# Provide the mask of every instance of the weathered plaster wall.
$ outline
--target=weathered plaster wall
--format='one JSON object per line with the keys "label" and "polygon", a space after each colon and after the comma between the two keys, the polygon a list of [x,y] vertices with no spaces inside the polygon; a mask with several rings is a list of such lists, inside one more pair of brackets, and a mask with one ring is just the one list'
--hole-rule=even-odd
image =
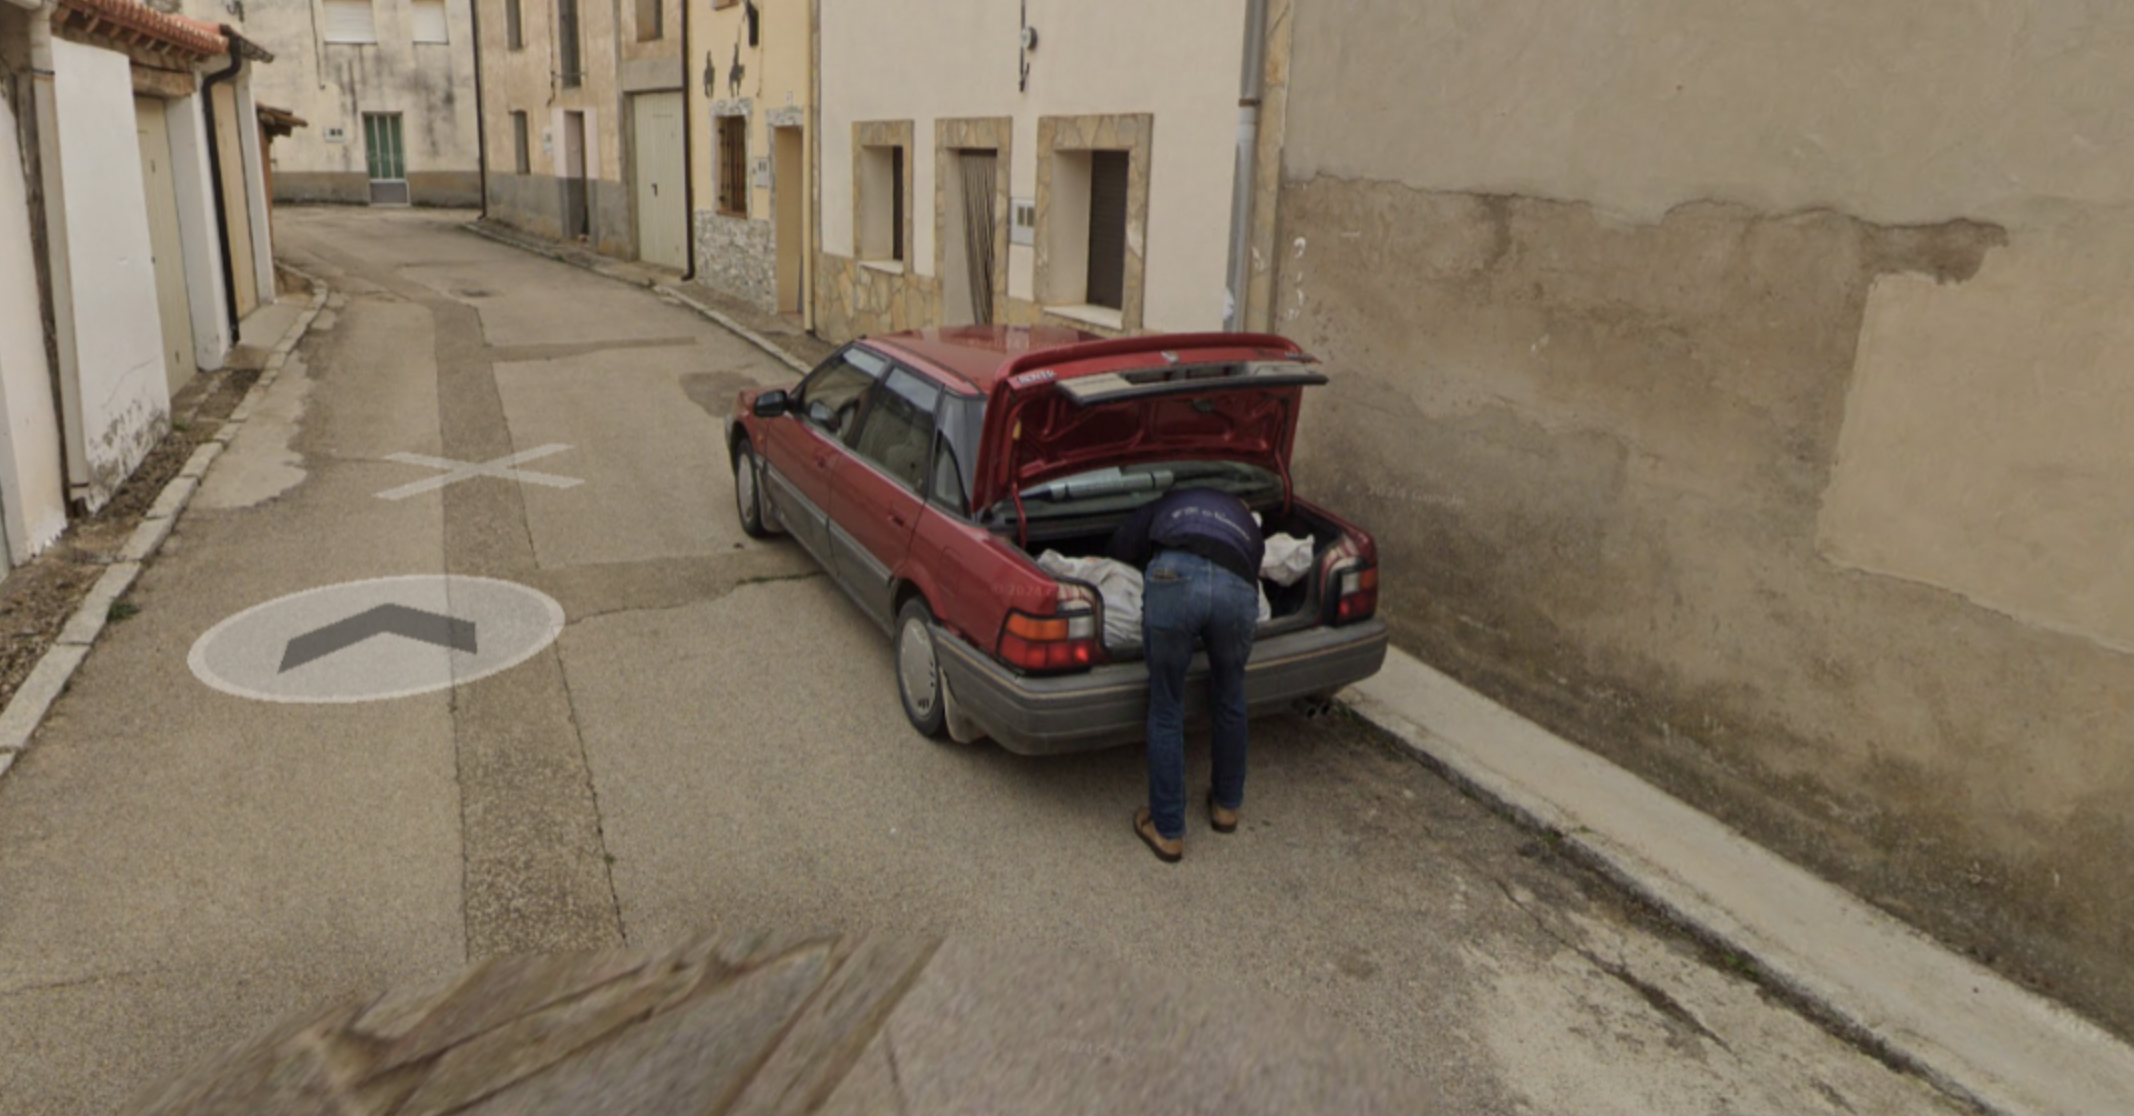
{"label": "weathered plaster wall", "polygon": [[[245,7],[244,33],[275,53],[275,62],[257,67],[251,79],[257,101],[294,112],[309,125],[275,141],[273,148],[277,197],[283,200],[368,202],[368,180],[362,114],[400,112],[407,170],[412,184],[417,175],[457,174],[452,191],[426,190],[412,200],[425,204],[478,204],[478,191],[463,188],[479,168],[474,81],[472,0],[447,0],[448,43],[413,43],[413,6],[409,0],[374,0],[377,44],[329,44],[321,38],[313,0],[250,0]],[[333,143],[326,138],[330,128],[340,128],[345,139]],[[528,4],[529,24],[541,8]]]}
{"label": "weathered plaster wall", "polygon": [[[33,247],[26,181],[18,143],[18,120],[11,83],[0,82],[0,516],[0,536],[7,544],[0,568],[29,559],[56,539],[66,526],[59,417],[53,396]],[[0,19],[0,35],[23,26],[19,12]]]}
{"label": "weathered plaster wall", "polygon": [[58,106],[58,143],[64,174],[63,201],[73,317],[71,376],[63,376],[78,468],[74,480],[91,510],[101,506],[168,430],[169,403],[144,188],[136,136],[130,63],[126,55],[56,39],[53,44],[55,101]]}
{"label": "weathered plaster wall", "polygon": [[2134,463],[2125,323],[2134,304],[2134,69],[2134,13],[2067,0],[1994,3],[1954,20],[1926,0],[1808,11],[1733,0],[1455,0],[1426,6],[1365,0],[1296,7],[1273,323],[1327,358],[1336,382],[1306,414],[1299,483],[1375,527],[1385,550],[1387,611],[1401,643],[1912,920],[2122,1029],[2134,1031],[2134,884],[2121,867],[2134,845],[2134,655],[2129,654]]}
{"label": "weathered plaster wall", "polygon": [[[501,0],[482,0],[481,36],[491,219],[552,238],[559,232],[564,146],[561,124],[565,112],[583,112],[590,149],[586,164],[594,246],[604,253],[629,256],[634,246],[629,192],[626,188],[624,138],[627,130],[619,84],[620,57],[617,5],[582,1],[580,9],[582,83],[572,88],[551,78],[561,62],[553,36],[552,5],[526,4],[521,48],[509,49]],[[516,175],[512,115],[517,110],[528,118],[530,176],[547,179],[547,196],[535,184],[503,182]]]}

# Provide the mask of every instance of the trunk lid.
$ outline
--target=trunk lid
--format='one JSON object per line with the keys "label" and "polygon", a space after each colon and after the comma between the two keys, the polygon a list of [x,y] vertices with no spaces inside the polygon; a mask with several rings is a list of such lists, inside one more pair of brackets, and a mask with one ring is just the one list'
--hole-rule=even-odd
{"label": "trunk lid", "polygon": [[1291,359],[1269,359],[1261,352],[1225,360],[1185,359],[1150,366],[1146,355],[1115,367],[1079,368],[1067,373],[1044,367],[1002,379],[996,386],[986,419],[986,445],[996,448],[980,481],[977,506],[986,507],[1047,481],[1098,468],[1190,459],[1232,461],[1261,467],[1281,477],[1288,499],[1290,457],[1304,387],[1328,382],[1301,354]]}

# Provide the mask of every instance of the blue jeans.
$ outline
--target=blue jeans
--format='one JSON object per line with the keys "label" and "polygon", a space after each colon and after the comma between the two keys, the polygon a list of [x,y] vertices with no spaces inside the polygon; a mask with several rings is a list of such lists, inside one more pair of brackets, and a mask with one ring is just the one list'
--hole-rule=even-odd
{"label": "blue jeans", "polygon": [[1213,727],[1213,787],[1217,803],[1233,811],[1241,805],[1246,772],[1247,722],[1244,676],[1254,639],[1258,608],[1258,586],[1196,554],[1163,550],[1146,570],[1144,582],[1144,652],[1149,675],[1147,738],[1150,809],[1154,826],[1165,839],[1179,839],[1184,834],[1184,687],[1197,640],[1204,645],[1209,659]]}

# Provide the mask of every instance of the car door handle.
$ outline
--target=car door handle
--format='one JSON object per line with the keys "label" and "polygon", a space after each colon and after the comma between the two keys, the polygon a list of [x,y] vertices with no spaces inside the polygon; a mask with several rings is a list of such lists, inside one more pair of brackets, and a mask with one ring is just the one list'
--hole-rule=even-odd
{"label": "car door handle", "polygon": [[889,517],[892,524],[900,528],[906,526],[906,521],[901,515],[895,512],[890,512]]}

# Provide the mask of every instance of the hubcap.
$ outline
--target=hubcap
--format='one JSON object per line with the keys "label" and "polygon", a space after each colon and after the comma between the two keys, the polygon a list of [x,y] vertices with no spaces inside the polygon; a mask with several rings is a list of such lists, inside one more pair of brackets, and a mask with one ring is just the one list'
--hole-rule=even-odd
{"label": "hubcap", "polygon": [[738,513],[744,522],[754,523],[758,508],[756,498],[756,479],[752,456],[743,455],[736,473],[735,488]]}
{"label": "hubcap", "polygon": [[898,651],[900,680],[911,709],[922,719],[932,716],[937,700],[937,675],[933,643],[927,624],[915,617],[906,620],[902,628]]}

